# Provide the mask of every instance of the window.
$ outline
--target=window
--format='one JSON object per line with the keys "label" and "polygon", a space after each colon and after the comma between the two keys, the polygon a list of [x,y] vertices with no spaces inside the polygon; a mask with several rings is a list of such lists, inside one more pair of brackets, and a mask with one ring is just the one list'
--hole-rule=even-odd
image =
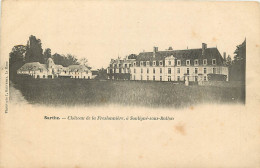
{"label": "window", "polygon": [[205,67],[204,69],[204,74],[208,73],[207,72],[207,69]]}
{"label": "window", "polygon": [[149,76],[147,76],[147,80],[149,80]]}
{"label": "window", "polygon": [[212,59],[212,65],[216,65],[216,59]]}
{"label": "window", "polygon": [[155,81],[155,76],[153,76],[153,81]]}
{"label": "window", "polygon": [[119,67],[119,73],[123,72],[122,71],[121,67],[120,69]]}
{"label": "window", "polygon": [[134,81],[135,79],[135,74],[134,76]]}
{"label": "window", "polygon": [[179,75],[180,71],[180,68],[177,68],[177,72]]}
{"label": "window", "polygon": [[119,64],[119,67],[121,67],[121,64]]}
{"label": "window", "polygon": [[156,61],[153,61],[153,66],[156,66]]}
{"label": "window", "polygon": [[134,73],[136,73],[136,69],[134,69]]}
{"label": "window", "polygon": [[149,68],[147,68],[147,73],[149,73]]}
{"label": "window", "polygon": [[203,65],[207,65],[207,59],[203,59]]}
{"label": "window", "polygon": [[171,76],[168,76],[168,81],[171,81]]}
{"label": "window", "polygon": [[143,76],[141,74],[141,80],[143,80]]}
{"label": "window", "polygon": [[150,66],[150,64],[148,60],[146,63],[146,66]]}
{"label": "window", "polygon": [[160,81],[162,81],[162,76],[160,76]]}
{"label": "window", "polygon": [[162,68],[160,68],[160,73],[162,73]]}
{"label": "window", "polygon": [[180,66],[181,64],[181,60],[177,60],[177,66]]}
{"label": "window", "polygon": [[168,74],[171,74],[171,68],[168,68]]}
{"label": "window", "polygon": [[135,63],[134,61],[133,66],[136,66],[136,62]]}
{"label": "window", "polygon": [[198,76],[195,76],[195,80],[197,83],[198,79]]}
{"label": "window", "polygon": [[171,65],[171,61],[168,61],[168,65]]}
{"label": "window", "polygon": [[143,69],[141,67],[141,73],[143,73]]}
{"label": "window", "polygon": [[186,66],[189,66],[190,64],[190,60],[186,60]]}
{"label": "window", "polygon": [[195,66],[198,65],[198,60],[196,60],[198,59],[194,60],[194,64]]}
{"label": "window", "polygon": [[216,68],[213,68],[213,74],[216,74]]}
{"label": "window", "polygon": [[180,76],[177,76],[177,80],[180,81]]}
{"label": "window", "polygon": [[155,75],[155,68],[153,68],[153,72]]}
{"label": "window", "polygon": [[161,62],[160,60],[160,66],[164,65],[163,64],[162,60]]}
{"label": "window", "polygon": [[140,61],[140,66],[143,66],[143,61]]}
{"label": "window", "polygon": [[189,68],[187,68],[187,74],[189,74]]}
{"label": "window", "polygon": [[127,68],[127,64],[125,64],[125,68]]}
{"label": "window", "polygon": [[204,81],[208,80],[207,79],[206,75],[205,77],[204,75]]}
{"label": "window", "polygon": [[198,72],[198,68],[195,68],[195,74],[199,73]]}

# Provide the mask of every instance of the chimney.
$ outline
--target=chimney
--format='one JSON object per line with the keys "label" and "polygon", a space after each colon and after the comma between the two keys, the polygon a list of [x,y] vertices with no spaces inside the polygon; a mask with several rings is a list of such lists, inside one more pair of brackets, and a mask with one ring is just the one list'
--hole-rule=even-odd
{"label": "chimney", "polygon": [[155,57],[156,53],[157,51],[158,53],[158,47],[154,47],[153,53],[153,57]]}
{"label": "chimney", "polygon": [[172,50],[174,49],[170,46],[168,50]]}
{"label": "chimney", "polygon": [[224,60],[226,60],[226,52],[224,52],[223,55]]}
{"label": "chimney", "polygon": [[206,54],[205,53],[206,48],[207,50],[207,44],[206,43],[202,43],[202,55]]}

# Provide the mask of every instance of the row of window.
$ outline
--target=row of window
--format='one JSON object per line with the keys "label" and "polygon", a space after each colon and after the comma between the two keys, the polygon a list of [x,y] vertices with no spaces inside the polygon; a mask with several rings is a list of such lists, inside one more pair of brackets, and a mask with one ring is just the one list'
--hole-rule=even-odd
{"label": "row of window", "polygon": [[[168,81],[172,81],[171,76],[168,76]],[[194,79],[196,81],[198,81],[198,76],[195,76]],[[177,76],[177,81],[180,81],[180,76]],[[203,78],[205,82],[207,79],[207,78],[205,75],[204,78]],[[135,74],[133,77],[133,80],[136,80]],[[146,80],[150,80],[148,75],[146,78]],[[141,76],[141,80],[144,80],[142,74]],[[155,81],[155,76],[153,76],[153,81]],[[162,76],[160,76],[160,81],[162,81]],[[187,76],[187,80],[190,80],[189,77],[190,76]]]}
{"label": "row of window", "polygon": [[[195,61],[194,59],[194,64],[195,66],[199,65],[198,59],[196,59]],[[207,59],[203,59],[203,65],[207,65]],[[212,59],[212,65],[216,65],[216,59]],[[181,60],[177,60],[177,66],[181,66]],[[190,66],[190,60],[186,60],[186,66]],[[140,66],[144,66],[144,62],[142,61],[140,61]],[[159,61],[159,65],[161,66],[163,65],[163,61]],[[150,62],[148,61],[147,60],[145,65],[150,65]],[[168,61],[168,65],[172,65],[172,61]],[[156,66],[156,61],[153,61],[153,66]],[[133,66],[136,66],[136,62],[135,63],[134,61]]]}
{"label": "row of window", "polygon": [[[188,74],[190,74],[190,70],[188,67],[186,70],[187,75]],[[204,68],[203,71],[205,75],[207,72],[207,68]],[[168,74],[171,74],[171,68],[168,68]],[[198,74],[198,68],[195,68],[195,74]],[[180,74],[180,68],[177,68],[177,73]],[[215,75],[216,71],[216,68],[213,68],[213,72]],[[153,68],[153,72],[155,75],[156,70],[155,72],[155,68]],[[141,68],[141,73],[143,73],[143,68]],[[149,68],[147,68],[147,73],[149,73]],[[160,73],[162,73],[162,68],[160,68]],[[136,73],[136,69],[134,69],[134,73]]]}
{"label": "row of window", "polygon": [[[112,66],[114,65],[115,68],[117,68],[117,65],[119,66],[118,67],[122,67],[121,64],[116,64],[110,64],[110,68],[114,67]],[[132,64],[124,64],[124,68],[132,67]]]}
{"label": "row of window", "polygon": [[[145,61],[147,62],[141,61],[140,62],[140,66],[145,66],[150,65],[150,61]],[[194,62],[194,66],[200,65],[199,64],[199,63],[198,59],[195,59]],[[130,67],[132,67],[132,64],[124,64],[124,66],[125,68]],[[186,60],[186,64],[184,65],[189,66],[190,66],[190,60]],[[207,59],[203,59],[203,65],[207,65]],[[212,65],[216,65],[216,59],[212,59]],[[177,60],[177,66],[181,66],[181,60]],[[161,66],[163,65],[163,61],[159,61],[159,65]],[[172,61],[168,61],[168,64],[169,66],[172,65]],[[156,66],[156,61],[153,61],[153,66]],[[135,63],[134,61],[133,66],[136,66],[136,62]],[[115,69],[117,66],[117,64],[114,64]],[[118,64],[118,67],[121,67],[121,64]],[[110,64],[110,67],[112,67],[112,64]]]}

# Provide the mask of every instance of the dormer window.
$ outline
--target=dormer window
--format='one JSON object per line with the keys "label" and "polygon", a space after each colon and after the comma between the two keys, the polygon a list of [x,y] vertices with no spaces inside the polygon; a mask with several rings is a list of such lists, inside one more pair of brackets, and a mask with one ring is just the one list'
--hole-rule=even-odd
{"label": "dormer window", "polygon": [[163,62],[161,61],[159,63],[161,67],[163,64]]}
{"label": "dormer window", "polygon": [[134,61],[133,66],[136,66],[136,62],[135,63]]}
{"label": "dormer window", "polygon": [[149,61],[146,61],[146,66],[149,66],[150,65]]}
{"label": "dormer window", "polygon": [[186,66],[190,66],[190,60],[186,60]]}
{"label": "dormer window", "polygon": [[143,66],[143,61],[140,61],[140,66]]}
{"label": "dormer window", "polygon": [[212,65],[216,65],[216,59],[212,59]]}
{"label": "dormer window", "polygon": [[203,65],[207,65],[207,59],[203,59]]}
{"label": "dormer window", "polygon": [[197,66],[198,64],[198,59],[195,59],[194,62],[194,66]]}
{"label": "dormer window", "polygon": [[171,65],[171,61],[168,61],[168,65],[170,66]]}
{"label": "dormer window", "polygon": [[156,61],[153,61],[153,66],[156,66]]}
{"label": "dormer window", "polygon": [[177,60],[177,66],[181,66],[181,60]]}

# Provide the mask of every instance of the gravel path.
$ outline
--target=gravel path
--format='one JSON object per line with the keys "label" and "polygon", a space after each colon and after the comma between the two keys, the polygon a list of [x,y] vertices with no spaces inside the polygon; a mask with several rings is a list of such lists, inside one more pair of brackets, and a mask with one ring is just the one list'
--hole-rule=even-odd
{"label": "gravel path", "polygon": [[12,103],[18,104],[23,103],[28,103],[23,96],[20,91],[14,88],[14,84],[10,81],[9,88],[9,96],[10,94],[9,99],[9,101]]}

